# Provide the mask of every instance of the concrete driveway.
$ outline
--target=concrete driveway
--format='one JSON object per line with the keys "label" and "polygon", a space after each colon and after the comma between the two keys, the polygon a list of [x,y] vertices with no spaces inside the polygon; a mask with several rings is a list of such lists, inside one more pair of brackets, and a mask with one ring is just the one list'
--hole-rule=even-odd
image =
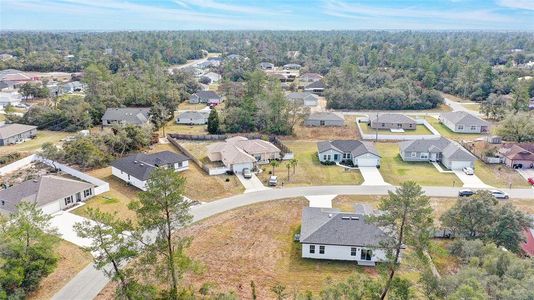
{"label": "concrete driveway", "polygon": [[309,201],[309,207],[330,208],[332,208],[332,200],[338,195],[318,195],[316,196],[308,196],[304,197]]}
{"label": "concrete driveway", "polygon": [[492,188],[492,187],[484,183],[478,176],[474,175],[469,175],[465,174],[462,170],[453,170],[453,171],[458,178],[463,182],[463,187],[476,188]]}
{"label": "concrete driveway", "polygon": [[521,176],[527,180],[530,178],[534,178],[534,169],[517,169],[517,171]]}
{"label": "concrete driveway", "polygon": [[252,174],[252,178],[248,179],[245,179],[241,173],[236,173],[238,174],[235,174],[241,183],[245,188],[245,192],[244,193],[256,192],[257,191],[268,190],[269,188],[263,185],[263,183],[259,180],[255,174]]}
{"label": "concrete driveway", "polygon": [[364,181],[362,185],[374,185],[378,186],[389,185],[389,184],[385,182],[377,167],[359,167],[359,169],[361,173],[364,178]]}
{"label": "concrete driveway", "polygon": [[51,226],[57,228],[61,238],[74,244],[81,247],[87,247],[91,245],[91,240],[89,239],[79,237],[74,230],[74,224],[83,222],[87,220],[94,222],[88,219],[74,214],[66,211],[62,211],[53,215],[51,221]]}

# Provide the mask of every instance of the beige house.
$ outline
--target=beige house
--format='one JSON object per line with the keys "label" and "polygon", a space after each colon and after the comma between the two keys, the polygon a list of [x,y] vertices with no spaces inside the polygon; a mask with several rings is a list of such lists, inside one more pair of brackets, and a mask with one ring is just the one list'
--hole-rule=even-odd
{"label": "beige house", "polygon": [[236,136],[237,137],[227,138],[225,142],[221,142],[210,145],[207,148],[210,161],[215,162],[219,161],[223,163],[226,168],[235,172],[240,172],[246,168],[253,169],[258,164],[262,164],[267,163],[271,160],[276,159],[280,159],[281,150],[269,142],[263,140],[257,139],[250,140],[244,137]]}
{"label": "beige house", "polygon": [[408,116],[400,114],[395,114],[385,113],[387,114],[382,114],[377,117],[370,117],[370,127],[374,129],[384,129],[388,130],[392,129],[415,130],[416,128],[416,121]]}

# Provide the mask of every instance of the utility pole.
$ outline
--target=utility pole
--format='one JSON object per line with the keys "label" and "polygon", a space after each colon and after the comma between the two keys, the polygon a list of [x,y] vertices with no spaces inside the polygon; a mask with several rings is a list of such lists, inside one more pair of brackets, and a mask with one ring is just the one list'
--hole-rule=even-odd
{"label": "utility pole", "polygon": [[[378,142],[378,125],[375,129],[376,134],[375,137],[375,142]],[[377,110],[376,115],[376,121],[378,124],[378,118],[379,114]]]}

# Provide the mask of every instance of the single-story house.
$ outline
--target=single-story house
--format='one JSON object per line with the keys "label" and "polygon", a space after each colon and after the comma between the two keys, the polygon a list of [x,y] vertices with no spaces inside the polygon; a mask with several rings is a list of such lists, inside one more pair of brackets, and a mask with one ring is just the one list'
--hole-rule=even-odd
{"label": "single-story house", "polygon": [[534,168],[534,143],[524,143],[516,144],[510,143],[508,144],[503,144],[498,151],[499,155],[503,158],[503,163],[507,166],[511,168],[517,169],[521,169]]}
{"label": "single-story house", "polygon": [[332,141],[322,141],[317,143],[318,153],[318,157],[321,162],[343,162],[350,161],[354,166],[363,167],[379,167],[381,157],[371,142],[364,142],[356,140],[334,140]]}
{"label": "single-story house", "polygon": [[265,62],[261,62],[259,65],[262,70],[273,70],[275,66],[274,65],[273,63]]}
{"label": "single-story house", "polygon": [[7,124],[0,126],[0,146],[4,146],[18,143],[23,142],[36,136],[37,134],[37,127],[29,125],[13,123],[14,124]]}
{"label": "single-story house", "polygon": [[326,86],[322,80],[321,80],[310,83],[309,85],[308,85],[304,87],[304,92],[310,92],[318,95],[322,95],[326,87]]}
{"label": "single-story house", "polygon": [[209,72],[201,76],[201,78],[205,78],[209,79],[210,83],[214,83],[219,81],[222,78],[221,75],[218,74],[214,72]]}
{"label": "single-story house", "polygon": [[89,183],[57,176],[45,175],[38,178],[25,181],[21,183],[0,191],[0,213],[9,214],[15,212],[17,205],[23,201],[30,202],[35,202],[42,211],[47,214],[52,214],[73,206],[94,196],[94,185]]}
{"label": "single-story house", "polygon": [[141,125],[148,124],[150,119],[149,113],[151,108],[138,108],[128,107],[126,108],[107,108],[102,118],[102,125],[111,125],[117,123],[122,124]]}
{"label": "single-story house", "polygon": [[441,113],[438,120],[452,131],[458,133],[485,133],[489,131],[489,123],[474,115],[464,111],[455,111],[449,112]]}
{"label": "single-story house", "polygon": [[343,115],[337,113],[331,112],[317,112],[310,114],[310,116],[304,121],[304,125],[309,126],[344,126],[344,119]]}
{"label": "single-story house", "polygon": [[476,157],[457,143],[442,137],[439,139],[426,139],[407,141],[399,143],[401,157],[404,161],[421,162],[441,162],[447,169],[456,170],[466,167],[474,168],[474,164]]}
{"label": "single-story house", "polygon": [[19,92],[15,91],[0,91],[0,107],[4,107],[8,105],[9,104],[13,106],[16,105],[20,104],[22,100],[22,96]]}
{"label": "single-story house", "polygon": [[199,91],[190,96],[189,103],[195,104],[200,103],[212,104],[216,105],[221,103],[222,102],[222,98],[214,92],[212,91]]}
{"label": "single-story house", "polygon": [[289,63],[291,64],[285,64],[283,67],[283,69],[290,70],[298,70],[302,67],[301,66],[300,64]]}
{"label": "single-story house", "polygon": [[180,113],[176,121],[177,124],[198,125],[202,125],[207,124],[210,111],[202,110],[200,111],[187,111]]}
{"label": "single-story house", "polygon": [[234,172],[240,172],[244,169],[247,168],[252,170],[257,164],[264,164],[274,159],[280,159],[281,150],[269,142],[263,140],[257,139],[250,140],[244,137],[236,136],[235,137],[229,138],[224,142],[220,142],[212,144],[207,147],[208,157],[210,161],[215,162],[219,161],[223,163],[225,167]]}
{"label": "single-story house", "polygon": [[189,165],[189,157],[169,151],[163,151],[151,154],[138,153],[117,160],[112,163],[112,175],[142,190],[146,191],[146,185],[152,171],[160,167],[173,169],[177,172],[187,170]]}
{"label": "single-story house", "polygon": [[299,104],[301,104],[305,106],[317,106],[318,104],[319,97],[317,95],[307,92],[292,92],[287,95],[287,99],[290,101],[295,102]]}
{"label": "single-story house", "polygon": [[299,81],[303,83],[310,83],[322,80],[323,78],[323,76],[317,73],[306,73],[299,76]]}
{"label": "single-story house", "polygon": [[382,262],[386,260],[386,250],[380,247],[381,243],[389,237],[377,226],[366,221],[367,211],[357,208],[354,213],[341,212],[337,209],[312,207],[305,207],[302,212],[302,222],[299,240],[302,245],[302,258],[335,260],[354,261],[360,265],[373,266],[378,262]]}
{"label": "single-story house", "polygon": [[206,69],[212,66],[212,62],[210,61],[205,61],[200,63],[199,63],[195,65],[197,68],[202,69]]}
{"label": "single-story house", "polygon": [[369,124],[371,128],[376,129],[384,129],[388,130],[392,129],[415,130],[417,125],[415,120],[412,118],[402,114],[384,113],[386,114],[381,114],[377,116],[371,116]]}

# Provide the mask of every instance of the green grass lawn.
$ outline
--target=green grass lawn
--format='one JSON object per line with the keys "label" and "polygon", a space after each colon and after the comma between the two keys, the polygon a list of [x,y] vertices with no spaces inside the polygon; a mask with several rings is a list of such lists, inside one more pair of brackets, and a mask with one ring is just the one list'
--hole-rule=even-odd
{"label": "green grass lawn", "polygon": [[[406,130],[402,133],[391,132],[390,130],[378,130],[378,134],[381,135],[432,135],[432,133],[426,126],[422,125],[417,125],[415,130]],[[376,134],[376,130],[371,128],[371,127],[364,123],[358,123],[364,134]]]}
{"label": "green grass lawn", "polygon": [[45,130],[41,130],[37,132],[37,137],[31,140],[19,144],[0,147],[0,155],[8,154],[14,152],[37,152],[41,147],[43,143],[50,142],[56,144],[62,139],[68,136],[76,134],[71,132],[51,131]]}
{"label": "green grass lawn", "polygon": [[482,136],[481,134],[456,133],[452,131],[447,127],[439,122],[436,118],[430,117],[426,117],[426,119],[443,137],[455,140],[472,140],[478,138]]}
{"label": "green grass lawn", "polygon": [[398,185],[405,181],[412,180],[423,186],[461,186],[462,184],[458,177],[451,173],[441,173],[431,164],[427,162],[406,162],[401,159],[399,152],[399,147],[397,143],[376,143],[375,145],[381,157],[381,164],[380,171],[385,181],[391,184]]}
{"label": "green grass lawn", "polygon": [[477,112],[480,110],[480,103],[462,103],[461,105],[468,109],[469,110]]}
{"label": "green grass lawn", "polygon": [[[284,182],[284,186],[330,185],[355,185],[363,183],[363,178],[358,170],[345,171],[342,167],[336,166],[328,166],[320,164],[317,154],[317,149],[316,142],[295,140],[293,141],[283,141],[294,153],[298,163],[295,169],[295,174],[291,168],[290,172],[290,179],[288,183],[288,172],[286,166],[287,162],[283,162],[275,169],[275,173],[279,178],[279,182]],[[266,171],[258,175],[262,182],[267,182],[269,175],[269,171],[272,171],[272,167],[268,165],[263,165],[260,167]]]}
{"label": "green grass lawn", "polygon": [[509,188],[510,184],[512,185],[512,188],[527,188],[531,185],[516,171],[505,166],[501,164],[494,165],[485,163],[479,160],[475,161],[475,174],[485,183],[492,186],[502,188]]}

